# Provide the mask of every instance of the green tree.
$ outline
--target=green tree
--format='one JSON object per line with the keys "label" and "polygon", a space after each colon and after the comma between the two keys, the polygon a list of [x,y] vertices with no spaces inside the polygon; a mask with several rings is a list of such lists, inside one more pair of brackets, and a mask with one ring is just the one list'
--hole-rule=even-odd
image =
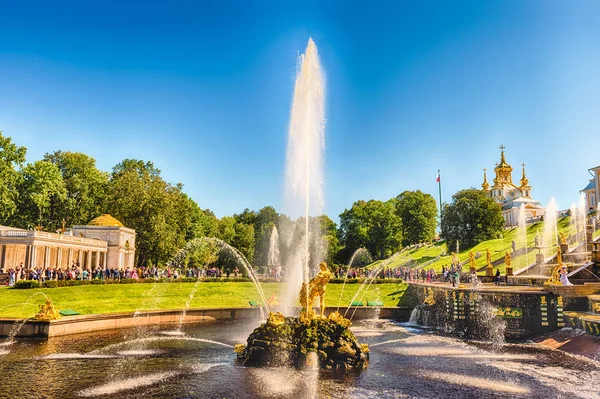
{"label": "green tree", "polygon": [[49,217],[49,211],[51,200],[60,201],[66,199],[66,190],[65,185],[59,170],[55,165],[48,161],[40,160],[26,166],[22,171],[22,180],[20,188],[19,215],[20,224],[23,228],[27,224],[37,224],[42,225],[46,229],[52,230],[58,228],[58,222]]}
{"label": "green tree", "polygon": [[402,220],[402,244],[405,245],[415,244],[428,241],[432,241],[435,235],[435,230],[437,223],[436,219],[437,213],[437,204],[432,195],[418,191],[405,191],[396,197],[394,202],[396,213]]}
{"label": "green tree", "polygon": [[218,252],[218,248],[213,244],[209,242],[203,242],[199,245],[195,246],[193,250],[188,254],[185,260],[186,267],[193,268],[201,268],[210,265],[214,263],[219,259]]}
{"label": "green tree", "polygon": [[341,248],[341,245],[338,236],[338,232],[337,225],[326,215],[322,215],[317,218],[319,224],[323,242],[324,254],[324,260],[329,266],[333,268],[336,259]]}
{"label": "green tree", "polygon": [[265,206],[259,210],[256,216],[256,220],[254,225],[255,237],[255,252],[254,263],[258,265],[267,265],[268,261],[268,251],[269,253],[271,235],[274,227],[278,227],[279,215],[273,206]]}
{"label": "green tree", "polygon": [[505,222],[500,208],[493,199],[489,198],[482,190],[472,188],[459,191],[452,196],[452,203],[444,205],[443,217],[441,225],[441,236],[447,240],[447,244],[450,250],[456,250],[456,242],[459,241],[461,248],[469,248],[482,241],[495,238],[500,234],[504,226]]}
{"label": "green tree", "polygon": [[181,212],[186,212],[189,216],[189,227],[186,232],[186,242],[195,238],[208,237],[217,237],[218,220],[214,213],[208,209],[201,209],[198,204],[186,195],[182,193],[182,195],[186,198],[187,204]]}
{"label": "green tree", "polygon": [[399,249],[402,236],[401,233],[402,222],[399,216],[395,212],[394,204],[390,201],[386,202],[375,200],[366,201],[360,200],[353,204],[352,208],[344,210],[340,216],[340,232],[341,240],[345,248],[345,256],[348,257],[357,249],[361,247],[367,248],[370,253],[374,255],[376,259],[383,259]]}
{"label": "green tree", "polygon": [[185,244],[186,236],[191,230],[190,203],[189,198],[183,194],[181,184],[173,185],[163,180],[158,169],[150,162],[146,162],[139,160],[126,159],[114,167],[109,184],[107,199],[107,207],[109,212],[127,226],[135,229],[137,233],[137,264],[144,265],[150,260],[155,264],[160,264],[166,262],[180,248]]}
{"label": "green tree", "polygon": [[19,187],[22,177],[18,169],[25,163],[26,147],[19,147],[13,143],[10,137],[4,136],[0,129],[0,224],[7,224],[10,217],[14,214],[17,209],[17,203],[19,195]]}
{"label": "green tree", "polygon": [[68,225],[86,224],[92,219],[106,211],[106,195],[109,179],[109,174],[97,169],[95,159],[85,154],[77,152],[67,152],[57,151],[51,154],[46,154],[43,159],[52,163],[58,167],[66,188],[66,195],[64,199],[57,198],[52,202],[50,212],[52,219],[58,221],[65,220]]}
{"label": "green tree", "polygon": [[[250,262],[252,262],[254,251],[254,226],[237,222],[235,217],[225,216],[219,221],[218,226],[217,238],[219,238],[228,244],[239,250],[246,258]],[[223,260],[223,256],[221,256],[221,260]]]}

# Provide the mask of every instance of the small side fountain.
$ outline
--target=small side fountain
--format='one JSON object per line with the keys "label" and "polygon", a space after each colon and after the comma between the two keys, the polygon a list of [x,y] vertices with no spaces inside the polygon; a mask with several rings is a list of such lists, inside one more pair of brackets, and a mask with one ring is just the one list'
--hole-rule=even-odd
{"label": "small side fountain", "polygon": [[[332,276],[324,262],[319,265],[321,271],[309,281],[309,285],[301,287],[300,294],[301,312],[299,317],[286,317],[280,313],[270,313],[267,322],[256,328],[247,340],[247,345],[236,345],[235,350],[239,361],[245,366],[291,366],[299,368],[303,368],[311,362],[311,357],[317,356],[320,368],[337,370],[362,369],[368,364],[369,350],[367,345],[361,345],[350,329],[351,321],[347,319],[337,312],[330,313],[328,317],[324,317],[324,304],[326,284]],[[311,304],[319,296],[319,315],[315,314]]]}

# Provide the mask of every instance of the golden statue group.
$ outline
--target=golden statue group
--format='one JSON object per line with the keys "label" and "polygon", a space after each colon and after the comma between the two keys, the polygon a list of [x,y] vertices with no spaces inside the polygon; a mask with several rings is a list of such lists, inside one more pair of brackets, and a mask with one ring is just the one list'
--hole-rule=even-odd
{"label": "golden statue group", "polygon": [[321,262],[319,266],[320,272],[309,281],[308,288],[304,281],[300,291],[299,300],[301,307],[301,313],[300,317],[310,319],[314,318],[315,314],[312,306],[316,297],[319,297],[319,316],[323,317],[325,308],[324,304],[324,300],[326,288],[326,285],[333,276],[333,274],[329,271],[326,262]]}
{"label": "golden statue group", "polygon": [[[246,366],[292,366],[301,368],[309,362],[309,355],[312,351],[317,355],[320,367],[334,370],[361,369],[368,364],[369,350],[367,345],[361,345],[350,329],[351,321],[347,319],[337,312],[330,313],[329,317],[325,317],[325,299],[326,285],[334,275],[329,270],[326,263],[322,262],[319,264],[320,272],[307,283],[303,282],[299,295],[300,308],[300,317],[287,317],[280,313],[270,313],[266,322],[254,330],[247,340],[247,345],[240,344],[235,347],[238,359]],[[317,315],[313,309],[313,305],[317,296],[319,300],[319,310]]]}

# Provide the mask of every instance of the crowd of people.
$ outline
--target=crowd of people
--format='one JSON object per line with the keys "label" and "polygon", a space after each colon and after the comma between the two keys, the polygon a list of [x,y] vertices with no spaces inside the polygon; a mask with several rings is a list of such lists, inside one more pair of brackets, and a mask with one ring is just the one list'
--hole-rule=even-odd
{"label": "crowd of people", "polygon": [[237,278],[242,276],[238,267],[222,270],[215,267],[181,269],[172,267],[159,268],[157,267],[111,268],[102,269],[93,267],[91,270],[87,268],[82,268],[78,262],[74,261],[69,268],[43,268],[26,269],[22,263],[17,267],[8,269],[5,284],[9,286],[13,286],[19,281],[23,280],[38,281],[41,283],[48,281],[91,280],[108,280],[119,281],[123,279],[131,279],[135,280],[152,278],[155,279],[176,279],[181,277],[196,278],[216,278],[229,277]]}

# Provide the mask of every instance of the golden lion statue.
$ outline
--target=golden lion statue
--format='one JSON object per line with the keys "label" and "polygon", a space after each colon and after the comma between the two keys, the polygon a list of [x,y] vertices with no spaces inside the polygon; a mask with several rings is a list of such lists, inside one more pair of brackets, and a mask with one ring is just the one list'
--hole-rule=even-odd
{"label": "golden lion statue", "polygon": [[300,292],[300,298],[299,298],[302,310],[301,311],[301,318],[306,318],[311,319],[315,317],[315,314],[312,307],[315,297],[319,297],[320,302],[319,305],[319,312],[320,316],[323,316],[324,308],[324,298],[326,285],[333,276],[329,270],[325,262],[321,262],[319,265],[320,269],[319,273],[309,281],[308,288],[306,287],[306,283],[303,283]]}

